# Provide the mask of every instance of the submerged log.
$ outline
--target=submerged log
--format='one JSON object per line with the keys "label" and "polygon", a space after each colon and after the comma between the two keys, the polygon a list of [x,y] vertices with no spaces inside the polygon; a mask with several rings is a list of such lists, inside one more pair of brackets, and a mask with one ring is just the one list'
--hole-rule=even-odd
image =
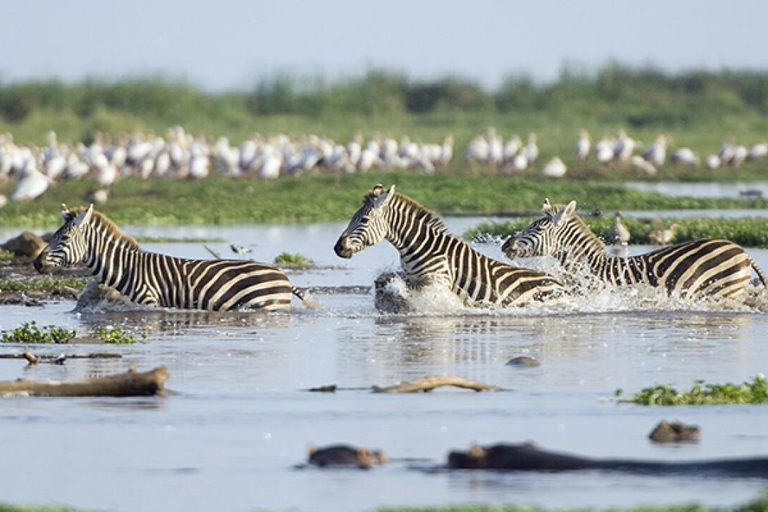
{"label": "submerged log", "polygon": [[596,459],[543,450],[530,443],[521,444],[500,444],[482,447],[474,445],[467,452],[455,451],[449,453],[447,467],[451,469],[503,470],[518,471],[546,471],[550,472],[563,471],[592,470],[617,471],[657,476],[677,475],[694,476],[713,476],[747,478],[768,478],[768,457],[764,457],[678,462],[644,461],[617,459]]}
{"label": "submerged log", "polygon": [[404,382],[399,384],[385,387],[373,386],[373,392],[378,393],[402,393],[429,392],[436,388],[446,386],[451,386],[478,391],[501,391],[504,389],[477,381],[455,376],[430,376]]}
{"label": "submerged log", "polygon": [[148,372],[140,372],[130,371],[126,373],[104,377],[94,378],[79,382],[31,381],[20,379],[16,381],[0,381],[0,396],[38,396],[55,397],[102,396],[147,396],[161,394],[165,383],[169,376],[169,372],[164,365]]}

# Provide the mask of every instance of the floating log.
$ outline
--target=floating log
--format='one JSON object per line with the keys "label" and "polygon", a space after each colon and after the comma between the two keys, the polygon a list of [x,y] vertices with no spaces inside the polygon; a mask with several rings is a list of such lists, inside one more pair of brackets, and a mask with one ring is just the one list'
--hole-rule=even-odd
{"label": "floating log", "polygon": [[169,376],[169,372],[164,365],[148,372],[140,372],[130,371],[126,373],[104,377],[94,378],[79,382],[31,381],[20,379],[16,381],[0,381],[0,396],[38,396],[55,397],[102,396],[147,396],[161,394],[165,383]]}
{"label": "floating log", "polygon": [[399,384],[385,387],[373,386],[373,393],[405,393],[428,392],[439,387],[447,386],[451,386],[478,391],[503,391],[503,389],[495,386],[489,385],[484,383],[455,376],[430,376],[404,382]]}
{"label": "floating log", "polygon": [[455,451],[449,452],[447,469],[499,470],[522,471],[545,471],[549,472],[562,471],[593,470],[616,471],[656,476],[681,475],[690,476],[712,476],[742,478],[768,478],[768,457],[757,457],[679,462],[643,461],[619,459],[595,459],[550,451],[542,450],[532,443],[521,444],[500,444],[482,447],[474,445],[467,452]]}

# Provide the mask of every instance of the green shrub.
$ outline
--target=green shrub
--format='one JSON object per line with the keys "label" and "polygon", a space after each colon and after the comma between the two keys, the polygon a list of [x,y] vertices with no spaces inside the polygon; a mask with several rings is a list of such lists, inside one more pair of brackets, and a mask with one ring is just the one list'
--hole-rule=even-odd
{"label": "green shrub", "polygon": [[[644,405],[664,405],[668,406],[681,405],[741,404],[763,404],[768,403],[768,384],[763,374],[758,374],[752,380],[741,384],[728,383],[724,384],[704,384],[704,381],[697,381],[689,391],[679,391],[666,384],[648,387],[634,394],[632,398],[623,401]],[[621,395],[621,391],[617,389],[617,396]]]}

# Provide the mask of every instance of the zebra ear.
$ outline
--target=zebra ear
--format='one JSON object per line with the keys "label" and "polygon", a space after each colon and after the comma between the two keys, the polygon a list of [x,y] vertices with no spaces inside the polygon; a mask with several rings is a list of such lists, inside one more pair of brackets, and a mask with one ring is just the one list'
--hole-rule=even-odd
{"label": "zebra ear", "polygon": [[561,210],[557,212],[553,218],[553,224],[556,226],[564,220],[568,220],[574,216],[576,209],[576,201],[571,201],[568,205]]}
{"label": "zebra ear", "polygon": [[374,199],[374,208],[377,209],[381,208],[389,202],[393,196],[395,191],[395,185],[393,184],[387,192],[382,192],[379,196]]}
{"label": "zebra ear", "polygon": [[551,215],[552,213],[552,207],[548,198],[545,198],[542,208],[542,212],[546,215]]}
{"label": "zebra ear", "polygon": [[92,216],[93,212],[93,204],[90,204],[89,208],[86,211],[79,214],[77,216],[75,219],[74,226],[79,227],[85,223],[89,222]]}
{"label": "zebra ear", "polygon": [[69,210],[66,204],[62,203],[61,206],[61,216],[63,220],[65,223],[70,221],[73,217],[72,213]]}

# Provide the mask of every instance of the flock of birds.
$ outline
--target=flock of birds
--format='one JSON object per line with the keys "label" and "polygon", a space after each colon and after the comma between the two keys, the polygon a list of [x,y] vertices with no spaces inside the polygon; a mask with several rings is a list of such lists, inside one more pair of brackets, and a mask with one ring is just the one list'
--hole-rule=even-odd
{"label": "flock of birds", "polygon": [[[184,178],[203,179],[213,172],[226,176],[247,176],[266,179],[322,172],[343,173],[367,172],[373,169],[406,169],[429,174],[445,170],[454,157],[453,138],[450,134],[440,143],[417,143],[404,135],[399,141],[391,137],[375,137],[365,141],[359,135],[344,145],[325,137],[313,135],[297,138],[282,134],[266,138],[258,134],[234,147],[225,136],[212,143],[203,135],[191,135],[180,126],[168,130],[165,137],[138,132],[128,135],[111,136],[98,133],[90,145],[59,142],[54,131],[47,133],[47,144],[43,147],[26,144],[16,144],[11,134],[0,134],[0,183],[12,179],[17,180],[8,198],[0,194],[0,207],[10,201],[30,200],[40,196],[51,186],[61,180],[93,179],[95,187],[86,200],[102,205],[108,199],[110,187],[119,179],[132,176],[148,179]],[[574,149],[577,165],[585,166],[591,154],[602,165],[623,169],[630,167],[652,175],[666,163],[669,139],[664,133],[637,155],[640,144],[621,130],[615,138],[604,137],[593,145],[587,130],[582,129]],[[540,154],[535,133],[530,134],[525,145],[517,134],[506,141],[491,127],[471,139],[464,153],[464,160],[469,165],[482,165],[509,173],[525,171],[533,167]],[[764,142],[748,147],[729,140],[723,143],[717,153],[706,157],[705,165],[711,169],[727,166],[738,167],[743,161],[768,158],[768,143]],[[700,158],[690,148],[680,148],[671,153],[671,161],[688,166],[700,166]],[[566,175],[567,165],[558,157],[554,157],[540,169],[543,176],[557,178]]]}
{"label": "flock of birds", "polygon": [[[589,133],[586,129],[582,129],[574,147],[574,155],[580,168],[586,165],[590,156],[593,155],[598,164],[617,169],[631,168],[649,175],[654,175],[666,164],[670,141],[666,134],[659,134],[652,143],[643,148],[641,143],[631,137],[623,130],[619,130],[617,136],[613,138],[606,136],[593,144]],[[523,172],[535,163],[539,155],[536,135],[531,132],[525,145],[519,136],[515,135],[505,142],[497,133],[492,127],[472,138],[464,154],[465,161],[477,162],[499,170],[510,172]],[[705,160],[706,168],[713,170],[723,167],[732,167],[737,168],[745,161],[764,159],[768,158],[768,142],[764,141],[750,146],[735,143],[732,138],[722,143],[716,154],[709,154]],[[674,150],[669,157],[672,163],[689,167],[698,167],[702,164],[699,155],[686,146]],[[554,157],[543,166],[541,172],[543,176],[556,178],[564,176],[568,168],[560,157]]]}

